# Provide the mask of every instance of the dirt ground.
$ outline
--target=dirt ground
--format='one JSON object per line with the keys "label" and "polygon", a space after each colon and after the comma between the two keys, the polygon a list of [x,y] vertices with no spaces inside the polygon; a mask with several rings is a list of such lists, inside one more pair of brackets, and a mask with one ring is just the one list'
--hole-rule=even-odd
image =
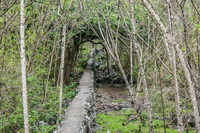
{"label": "dirt ground", "polygon": [[100,88],[98,87],[95,88],[96,96],[96,104],[97,110],[98,112],[105,111],[112,111],[119,110],[123,108],[132,108],[131,99],[129,95],[129,93],[125,86],[126,85],[119,84],[115,84],[113,85],[105,85],[105,86]]}

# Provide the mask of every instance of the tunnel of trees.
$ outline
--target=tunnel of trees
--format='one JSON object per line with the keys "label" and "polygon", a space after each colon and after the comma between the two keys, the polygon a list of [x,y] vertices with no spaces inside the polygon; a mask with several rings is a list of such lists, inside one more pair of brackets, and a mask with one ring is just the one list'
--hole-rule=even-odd
{"label": "tunnel of trees", "polygon": [[[142,125],[148,127],[148,132],[154,132],[153,118],[155,113],[160,113],[162,118],[164,129],[168,128],[168,115],[173,115],[174,129],[181,133],[185,131],[190,132],[189,128],[200,132],[199,114],[200,96],[200,6],[199,0],[59,0],[1,0],[0,3],[0,132],[51,132],[57,129],[57,125],[61,120],[61,116],[64,111],[63,99],[68,98],[72,100],[76,93],[75,89],[86,65],[89,52],[92,47],[105,51],[106,66],[105,71],[107,76],[117,73],[121,77],[131,97],[134,109]],[[139,97],[140,95],[144,95],[144,103],[142,106]],[[41,126],[40,122],[46,122],[49,124]],[[143,112],[146,112],[147,117],[144,117]]]}

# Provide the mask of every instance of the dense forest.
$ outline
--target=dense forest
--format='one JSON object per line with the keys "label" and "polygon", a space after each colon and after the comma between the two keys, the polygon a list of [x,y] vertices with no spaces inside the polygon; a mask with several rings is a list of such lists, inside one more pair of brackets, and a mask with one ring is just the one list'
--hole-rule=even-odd
{"label": "dense forest", "polygon": [[[0,132],[4,133],[19,132],[52,132],[58,129],[58,126],[61,122],[64,111],[67,107],[66,100],[72,100],[77,93],[76,89],[79,84],[79,81],[87,64],[88,56],[90,49],[95,48],[96,63],[103,62],[104,66],[96,68],[96,71],[103,71],[104,75],[104,81],[99,82],[99,77],[95,76],[96,86],[101,86],[105,84],[115,84],[108,81],[112,74],[122,80],[121,84],[125,87],[132,101],[132,111],[127,110],[120,112],[115,111],[109,114],[105,113],[99,113],[96,120],[98,127],[96,132],[151,132],[177,132],[184,133],[195,132],[200,133],[200,32],[200,4],[199,0],[1,0],[0,3]],[[109,122],[115,126],[110,130]],[[121,118],[121,116],[127,116],[127,118]],[[133,119],[126,119],[131,116]],[[115,125],[120,122],[120,126]],[[117,119],[116,123],[113,119]]]}

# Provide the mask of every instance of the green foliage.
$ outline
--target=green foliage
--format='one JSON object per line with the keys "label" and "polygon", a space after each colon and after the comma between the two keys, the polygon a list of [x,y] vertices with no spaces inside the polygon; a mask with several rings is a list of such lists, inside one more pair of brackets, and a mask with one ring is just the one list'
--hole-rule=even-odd
{"label": "green foliage", "polygon": [[142,112],[142,117],[145,119],[149,118],[148,117],[147,112],[143,111],[145,112]]}
{"label": "green foliage", "polygon": [[133,71],[133,75],[132,73],[133,77],[133,81],[137,81],[138,74],[139,70],[139,65],[135,65]]}
{"label": "green foliage", "polygon": [[[37,79],[33,77],[35,76],[32,76],[28,78],[29,85],[30,83],[32,87],[29,91],[28,95],[29,101],[28,105],[29,111],[29,123],[31,128],[31,132],[36,133],[38,132],[47,133],[51,132],[56,129],[56,125],[55,125],[58,118],[57,116],[58,114],[59,92],[54,86],[50,85],[48,89],[49,90],[48,97],[46,102],[42,101],[45,99],[41,98],[44,96],[43,86],[37,86],[37,84],[35,84],[36,80]],[[1,115],[0,123],[0,127],[4,129],[6,132],[10,132],[13,128],[21,132],[23,132],[23,116],[22,99],[20,95],[15,99],[19,100],[17,106],[15,106],[15,110],[10,116],[7,112],[3,115]],[[64,98],[73,99],[76,94],[76,93],[73,88],[76,88],[78,84],[77,82],[72,82],[69,86],[65,86],[63,90],[63,96]],[[40,121],[44,121],[44,122],[49,124],[48,126],[40,125],[39,123]],[[5,107],[3,108],[9,108],[7,107],[3,106]],[[6,106],[10,106],[12,105],[8,105]]]}
{"label": "green foliage", "polygon": [[195,29],[194,27],[193,31],[197,31],[200,35],[200,24],[196,24]]}
{"label": "green foliage", "polygon": [[123,99],[119,99],[117,100],[112,100],[112,102],[115,102],[120,103],[127,100]]}
{"label": "green foliage", "polygon": [[[55,122],[58,118],[59,89],[56,86],[59,74],[60,56],[60,41],[62,37],[62,27],[63,23],[62,18],[58,16],[58,6],[56,1],[49,2],[49,1],[38,0],[33,2],[29,1],[25,7],[26,28],[25,29],[25,46],[26,54],[27,76],[28,100],[29,116],[29,120],[31,132],[52,132],[55,128]],[[0,37],[0,87],[1,95],[0,104],[1,108],[0,123],[0,132],[2,128],[6,132],[23,132],[23,112],[21,92],[20,46],[19,37],[19,25],[20,17],[13,18],[20,9],[20,3],[16,1],[12,7],[13,0],[12,0],[1,4],[0,30],[3,31],[4,28],[7,27]],[[75,46],[79,46],[81,41],[86,41],[83,39],[89,39],[96,41],[96,36],[91,30],[85,22],[91,25],[97,32],[100,35],[98,28],[99,28],[97,16],[98,16],[101,24],[103,34],[106,33],[112,34],[115,40],[118,23],[119,22],[119,29],[118,46],[120,54],[120,59],[122,66],[126,70],[125,73],[129,73],[130,56],[129,49],[123,45],[125,44],[129,45],[129,36],[119,12],[118,6],[122,7],[122,3],[118,5],[115,0],[111,0],[107,1],[107,8],[104,0],[102,4],[103,13],[110,23],[112,29],[110,33],[105,26],[106,22],[103,18],[98,3],[89,0],[83,2],[86,14],[79,10],[79,1],[75,1],[66,18],[70,21],[66,30],[71,32],[66,37],[67,42],[72,37]],[[149,15],[147,9],[136,1],[134,1],[134,13],[135,25],[137,32],[149,45],[161,58],[168,67],[170,66],[169,61],[165,55],[165,51],[161,48],[163,41],[162,34],[159,30],[154,21]],[[153,80],[155,69],[158,70],[158,67],[154,68],[154,58],[152,51],[148,50],[142,41],[136,35],[135,40],[141,47],[141,53],[146,53],[142,60],[150,59],[147,63],[145,69],[145,73],[148,80],[147,84],[151,93],[150,97],[152,112],[157,112],[156,116],[161,115],[162,108],[161,104],[159,83]],[[114,132],[119,129],[125,132],[139,132],[140,123],[137,119],[131,122],[126,126],[122,126],[121,123],[126,121],[125,118],[133,116],[134,112],[129,110],[113,113],[103,114],[99,114],[97,120],[103,127],[102,131],[110,130]],[[187,38],[191,50],[190,57],[197,65],[198,61],[196,44],[197,40],[196,33],[200,33],[200,26],[198,23],[198,13],[194,9],[190,2],[186,2],[184,9],[184,23],[191,25],[192,27],[188,28]],[[63,94],[63,98],[73,99],[76,94],[74,90],[79,83],[73,82],[81,77],[81,73],[86,65],[90,48],[89,43],[80,46],[79,52],[76,64],[73,71],[72,82],[69,86],[64,85]],[[165,112],[167,118],[171,112],[176,112],[175,108],[174,92],[169,92],[173,78],[171,74],[163,74],[163,87],[163,96],[164,100]],[[167,26],[166,15],[164,11],[165,7],[162,2],[156,0],[151,3],[154,8],[161,18],[162,23]],[[183,54],[187,50],[184,43],[184,26],[178,22],[174,22],[174,31],[178,31],[182,32],[178,38],[182,38],[183,42]],[[130,31],[132,31],[130,18],[124,9],[130,12],[128,1],[122,0],[125,7],[122,11],[125,20]],[[186,86],[186,80],[180,77],[185,75],[179,67],[177,69],[177,75],[180,87]],[[163,121],[154,119],[153,123],[155,128],[155,132],[163,132]],[[47,77],[50,65],[52,53],[53,55],[53,63],[51,68],[47,91],[47,101],[44,100],[45,91],[47,82]],[[62,16],[69,8],[71,1],[62,0],[64,9],[59,11]],[[136,61],[133,72],[133,80],[137,81],[139,66]],[[182,113],[186,115],[186,110],[185,99],[181,98],[181,103]],[[189,114],[192,110],[193,106],[189,98],[187,107]],[[185,88],[180,90],[180,97],[185,97]],[[41,120],[49,124],[49,126],[43,126],[38,124]],[[86,34],[90,34],[85,37],[79,36],[80,31]],[[142,115],[147,120],[147,113],[143,110]],[[148,132],[147,127],[142,127],[142,132]],[[55,54],[51,51],[56,43]],[[172,129],[167,129],[167,132],[177,132]],[[121,102],[125,99],[120,99],[112,102]],[[139,96],[144,97],[143,91]],[[180,10],[175,14],[181,14]],[[157,50],[153,49],[157,46]],[[159,60],[155,61],[159,64]],[[154,89],[151,85],[155,85]],[[71,28],[75,26],[73,30]]]}
{"label": "green foliage", "polygon": [[126,115],[130,116],[129,115],[131,111],[133,114],[133,110],[121,110],[123,111],[115,112],[109,112],[106,114],[103,113],[99,113],[96,120],[98,124],[103,128],[96,132],[99,133],[103,133],[101,132],[112,131],[110,132],[114,133],[118,130],[121,130],[123,132],[133,132],[134,129],[138,129],[139,125],[140,125],[139,123],[135,125],[129,124],[125,126],[122,125],[123,122],[125,122],[126,116]]}
{"label": "green foliage", "polygon": [[74,90],[78,85],[78,82],[72,82],[69,86],[65,86],[63,89],[63,98],[67,98],[72,99],[75,97],[76,93]]}
{"label": "green foliage", "polygon": [[160,120],[153,120],[153,127],[155,128],[159,128],[164,126],[164,122]]}
{"label": "green foliage", "polygon": [[[148,126],[144,127],[143,127],[138,118],[134,119],[131,121],[125,126],[122,125],[122,123],[126,123],[127,122],[127,118],[132,118],[130,117],[136,115],[136,111],[135,113],[134,110],[119,110],[121,111],[116,111],[105,113],[99,113],[97,116],[96,122],[99,124],[100,128],[97,132],[98,133],[106,133],[107,131],[111,131],[111,133],[115,133],[118,129],[119,130],[123,133],[139,133],[143,132],[144,133],[148,133],[149,131]],[[162,120],[153,120],[154,131],[157,132],[164,133],[163,122]],[[173,133],[177,133],[179,132],[175,129],[167,127],[167,132]],[[147,118],[147,113],[145,112],[143,112],[142,115],[146,120]],[[148,121],[146,121],[146,125],[148,125]],[[141,126],[141,131],[140,129]]]}

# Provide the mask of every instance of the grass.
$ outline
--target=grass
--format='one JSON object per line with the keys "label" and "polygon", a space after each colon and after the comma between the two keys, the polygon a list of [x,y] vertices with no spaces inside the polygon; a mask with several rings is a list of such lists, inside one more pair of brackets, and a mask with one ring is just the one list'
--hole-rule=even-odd
{"label": "grass", "polygon": [[120,103],[127,100],[123,99],[119,99],[117,100],[112,100],[112,102]]}
{"label": "grass", "polygon": [[[136,112],[132,109],[126,110],[125,109],[123,110],[110,112],[106,113],[104,112],[97,115],[96,121],[100,127],[99,130],[96,131],[96,133],[107,133],[107,131],[110,131],[112,133],[116,133],[117,131],[121,131],[121,133],[148,133],[149,131],[148,126],[148,122],[146,119],[146,127],[143,127],[138,118],[135,119],[131,121],[125,126],[122,125],[122,123],[126,123],[128,118],[136,116]],[[153,120],[154,132],[157,133],[164,133],[163,122],[162,120]],[[166,130],[167,133],[178,133],[178,130],[172,128],[168,126]],[[146,116],[146,112],[143,112],[142,114],[144,118],[148,118]],[[194,130],[190,130],[190,133],[195,133],[195,131]]]}

